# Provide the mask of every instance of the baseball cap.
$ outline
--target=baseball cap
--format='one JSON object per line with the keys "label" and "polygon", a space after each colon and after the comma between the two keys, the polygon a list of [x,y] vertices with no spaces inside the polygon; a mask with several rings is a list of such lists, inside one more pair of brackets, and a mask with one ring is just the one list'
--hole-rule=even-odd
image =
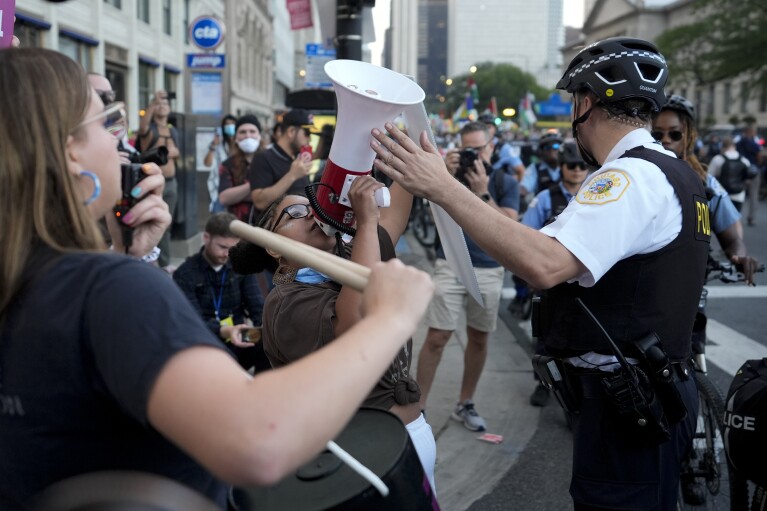
{"label": "baseball cap", "polygon": [[280,123],[285,126],[296,126],[314,130],[313,116],[306,111],[301,109],[293,109],[284,114]]}

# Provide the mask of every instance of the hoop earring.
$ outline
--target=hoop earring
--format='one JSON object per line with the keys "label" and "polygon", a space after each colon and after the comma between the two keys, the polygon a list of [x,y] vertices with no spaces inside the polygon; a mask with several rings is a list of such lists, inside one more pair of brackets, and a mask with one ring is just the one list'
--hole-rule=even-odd
{"label": "hoop earring", "polygon": [[298,269],[288,265],[280,258],[278,267],[275,271],[272,280],[275,285],[279,285],[288,284],[294,281],[298,271]]}
{"label": "hoop earring", "polygon": [[94,185],[94,189],[90,197],[84,201],[83,205],[87,206],[94,202],[94,201],[98,199],[101,193],[101,185],[100,180],[97,175],[92,172],[84,170],[78,175],[89,177],[93,181]]}

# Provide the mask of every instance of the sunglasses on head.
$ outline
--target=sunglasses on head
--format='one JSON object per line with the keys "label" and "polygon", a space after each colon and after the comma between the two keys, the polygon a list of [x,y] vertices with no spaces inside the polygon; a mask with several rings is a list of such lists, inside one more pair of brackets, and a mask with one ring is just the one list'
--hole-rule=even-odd
{"label": "sunglasses on head", "polygon": [[101,121],[104,129],[120,140],[126,133],[126,126],[124,106],[123,102],[116,102],[106,106],[103,111],[81,122],[77,127],[80,127],[92,122]]}
{"label": "sunglasses on head", "polygon": [[583,162],[567,162],[566,164],[566,168],[570,170],[586,170],[586,169]]}
{"label": "sunglasses on head", "polygon": [[684,135],[683,131],[675,130],[668,131],[656,130],[651,131],[651,136],[657,141],[661,141],[666,133],[671,140],[675,142],[680,141]]}
{"label": "sunglasses on head", "polygon": [[295,219],[299,219],[307,217],[310,214],[311,210],[310,206],[307,204],[291,204],[283,209],[278,217],[271,230],[274,233],[277,227],[278,227],[283,216],[287,215],[291,218]]}

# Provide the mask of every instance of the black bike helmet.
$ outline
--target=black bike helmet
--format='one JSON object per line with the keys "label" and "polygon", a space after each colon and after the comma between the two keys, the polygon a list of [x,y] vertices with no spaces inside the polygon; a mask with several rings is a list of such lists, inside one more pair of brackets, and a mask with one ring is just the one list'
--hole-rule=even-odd
{"label": "black bike helmet", "polygon": [[556,144],[562,144],[563,140],[557,133],[547,133],[542,135],[538,143],[538,148],[541,150],[552,149],[559,149],[559,147],[550,147]]}
{"label": "black bike helmet", "polygon": [[668,72],[666,61],[653,44],[645,40],[623,37],[614,37],[597,42],[581,50],[569,64],[563,76],[555,87],[573,93],[585,88],[591,90],[603,103],[608,104],[631,98],[645,99],[651,103],[654,112],[658,112],[666,102],[664,87],[667,80]]}
{"label": "black bike helmet", "polygon": [[579,151],[577,144],[570,142],[564,144],[560,147],[559,156],[559,160],[560,164],[568,164],[566,163],[586,165],[585,164],[584,160]]}
{"label": "black bike helmet", "polygon": [[691,119],[695,119],[695,109],[692,103],[684,97],[679,95],[671,95],[667,100],[665,104],[662,108],[662,110],[672,110],[686,114]]}

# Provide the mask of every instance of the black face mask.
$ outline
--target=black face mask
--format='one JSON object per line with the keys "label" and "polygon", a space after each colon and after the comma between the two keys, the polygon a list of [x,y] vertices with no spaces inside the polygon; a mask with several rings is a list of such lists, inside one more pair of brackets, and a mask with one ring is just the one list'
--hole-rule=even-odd
{"label": "black face mask", "polygon": [[[579,117],[574,120],[571,125],[574,137],[578,146],[580,153],[587,165],[595,167],[599,167],[601,166],[598,161],[594,158],[593,154],[584,147],[578,136],[577,129],[577,125],[587,121],[592,111],[596,104],[594,104],[591,108]],[[574,106],[577,113],[577,98]]]}

